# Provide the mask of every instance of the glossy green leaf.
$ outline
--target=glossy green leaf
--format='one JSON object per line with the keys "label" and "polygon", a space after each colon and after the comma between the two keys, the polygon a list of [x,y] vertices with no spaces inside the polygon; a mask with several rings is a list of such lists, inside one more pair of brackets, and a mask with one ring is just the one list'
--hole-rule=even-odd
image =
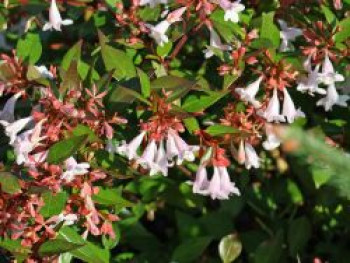
{"label": "glossy green leaf", "polygon": [[223,125],[217,124],[216,124],[208,127],[205,131],[212,136],[222,136],[228,134],[230,134],[239,133],[240,131],[230,126]]}
{"label": "glossy green leaf", "polygon": [[21,188],[17,177],[14,175],[8,172],[0,172],[0,181],[1,191],[2,191],[9,194],[15,194],[21,192]]}
{"label": "glossy green leaf", "polygon": [[60,214],[64,209],[68,197],[67,193],[62,191],[62,192],[57,193],[47,192],[43,193],[42,196],[44,202],[44,206],[40,209],[40,214],[47,218],[48,218],[52,216]]}
{"label": "glossy green leaf", "polygon": [[239,239],[237,234],[231,234],[222,238],[219,244],[219,254],[221,259],[223,263],[230,263],[234,261],[241,254],[242,248],[242,244],[240,240]]}
{"label": "glossy green leaf", "polygon": [[29,33],[25,35],[25,37],[20,39],[17,44],[17,55],[24,60],[28,60],[29,63],[33,65],[40,59],[42,52],[42,47],[40,38],[39,34]]}
{"label": "glossy green leaf", "polygon": [[62,239],[52,239],[54,240],[49,240],[45,242],[39,247],[38,254],[42,257],[57,255],[61,254],[78,248],[84,246],[84,243],[75,243]]}
{"label": "glossy green leaf", "polygon": [[270,40],[273,45],[274,48],[278,48],[280,44],[280,32],[278,28],[274,23],[274,12],[269,12],[271,13],[263,13],[262,16],[262,23],[260,31],[260,38],[266,39]]}

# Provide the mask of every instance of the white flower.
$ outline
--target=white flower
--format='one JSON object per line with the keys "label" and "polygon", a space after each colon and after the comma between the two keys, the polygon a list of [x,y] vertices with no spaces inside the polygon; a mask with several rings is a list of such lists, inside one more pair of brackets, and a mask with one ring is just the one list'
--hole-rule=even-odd
{"label": "white flower", "polygon": [[53,224],[49,225],[53,228],[54,228],[58,225],[63,222],[63,224],[61,225],[66,226],[73,225],[78,219],[77,215],[75,214],[65,214],[61,213],[58,215],[54,216],[48,220],[48,223],[52,222]]}
{"label": "white flower", "polygon": [[266,137],[267,137],[266,139],[262,144],[265,150],[271,151],[272,150],[280,146],[281,142],[281,141],[276,135],[273,131],[273,126],[269,124],[267,124],[265,125]]}
{"label": "white flower", "polygon": [[248,171],[251,167],[258,168],[260,167],[260,159],[257,154],[255,150],[252,146],[252,145],[246,142],[245,143],[245,157],[246,155],[245,162],[245,166]]}
{"label": "white flower", "polygon": [[350,98],[350,96],[346,95],[339,95],[336,89],[335,84],[330,84],[332,85],[328,85],[326,97],[325,97],[321,99],[317,102],[317,106],[323,106],[325,109],[325,111],[329,111],[332,110],[333,106],[336,105],[340,106],[345,107],[347,106],[347,102]]}
{"label": "white flower", "polygon": [[159,147],[156,154],[155,161],[152,166],[150,172],[150,174],[151,176],[156,174],[160,172],[161,173],[165,176],[169,175],[168,174],[168,161],[167,156],[164,147],[163,139],[159,145]]}
{"label": "white flower", "polygon": [[122,145],[116,148],[116,152],[122,155],[124,155],[130,160],[138,158],[138,156],[137,151],[141,144],[143,139],[146,134],[146,131],[143,131],[128,144],[124,141],[123,140]]}
{"label": "white flower", "polygon": [[168,132],[167,145],[167,156],[168,160],[172,160],[174,157],[178,157],[176,162],[178,166],[182,164],[184,160],[191,162],[195,160],[195,153],[199,150],[199,146],[193,146],[189,145],[179,136],[177,132],[171,129],[170,128]]}
{"label": "white flower", "polygon": [[57,31],[61,31],[61,25],[69,25],[73,24],[73,21],[69,19],[62,20],[60,13],[55,0],[51,0],[51,5],[49,11],[49,22],[46,23],[43,28],[43,31],[51,30],[53,29]]}
{"label": "white flower", "polygon": [[139,4],[141,6],[149,5],[152,9],[153,8],[159,4],[167,4],[168,2],[168,0],[141,0]]}
{"label": "white flower", "polygon": [[296,118],[301,117],[305,117],[305,115],[300,109],[296,109],[294,103],[291,98],[287,90],[287,88],[284,88],[283,92],[284,94],[284,98],[282,114],[283,115],[287,118],[286,119],[289,123],[293,123]]}
{"label": "white flower", "polygon": [[255,81],[247,86],[248,87],[244,89],[242,88],[237,88],[236,91],[240,96],[241,99],[250,103],[256,108],[259,108],[260,106],[261,105],[259,101],[257,101],[255,97],[259,90],[260,85],[263,78],[262,76]]}
{"label": "white flower", "polygon": [[319,74],[320,65],[317,65],[314,70],[311,69],[311,65],[310,64],[310,69],[308,77],[300,80],[297,87],[297,90],[301,92],[307,92],[312,96],[316,93],[324,95],[326,92],[324,89],[320,88],[319,89],[320,77],[320,72]]}
{"label": "white flower", "polygon": [[27,125],[33,121],[33,117],[32,116],[28,116],[30,117],[23,118],[16,121],[12,123],[8,123],[10,122],[0,120],[0,124],[4,126],[5,130],[5,133],[10,139],[9,145],[13,145],[19,132],[23,130]]}
{"label": "white flower", "polygon": [[221,7],[225,12],[224,19],[225,21],[229,21],[229,20],[235,23],[238,23],[239,21],[239,13],[243,11],[245,8],[245,6],[244,5],[240,3],[240,0],[233,3],[232,3],[228,0],[219,0],[219,4]]}
{"label": "white flower", "polygon": [[214,173],[212,178],[209,183],[206,194],[210,195],[212,199],[220,199],[224,200],[229,198],[229,195],[233,194],[240,195],[240,191],[236,188],[234,183],[230,181],[229,174],[228,176],[227,168],[222,166],[214,166]]}
{"label": "white flower", "polygon": [[277,93],[277,89],[275,88],[274,87],[273,95],[269,102],[269,103],[265,111],[259,114],[261,115],[269,122],[284,122],[285,120],[284,116],[280,114],[280,104]]}
{"label": "white flower", "polygon": [[21,93],[17,93],[9,99],[7,101],[4,106],[4,107],[0,112],[0,120],[2,120],[10,123],[14,122],[15,118],[14,114],[15,106],[17,100],[21,95]]}
{"label": "white flower", "polygon": [[66,168],[65,172],[61,175],[61,179],[67,181],[65,182],[70,182],[74,180],[76,176],[83,175],[89,172],[88,169],[90,168],[90,164],[86,162],[81,163],[77,163],[77,162],[74,157],[69,157],[64,163]]}
{"label": "white flower", "polygon": [[207,187],[208,189],[209,184],[206,167],[204,165],[200,165],[196,173],[196,177],[194,182],[193,185],[193,193],[197,194],[201,194],[204,195],[208,194]]}
{"label": "white flower", "polygon": [[[157,148],[156,141],[153,139],[146,147],[143,153],[140,158],[137,159],[137,164],[140,164],[143,168],[147,169],[151,169],[155,167],[155,160],[157,153]],[[152,171],[152,175],[154,174]]]}
{"label": "white flower", "polygon": [[303,32],[302,31],[301,29],[293,27],[288,27],[285,21],[281,20],[278,20],[279,23],[282,30],[280,31],[280,35],[282,42],[281,41],[280,51],[282,52],[287,51],[289,50],[290,42],[295,40],[297,38],[295,37],[301,36]]}
{"label": "white flower", "polygon": [[335,72],[332,62],[330,60],[328,55],[326,54],[324,61],[322,65],[322,69],[321,80],[325,85],[331,85],[335,83],[336,82],[341,82],[345,80],[343,75],[339,74],[340,73]]}
{"label": "white flower", "polygon": [[52,73],[50,73],[52,72],[48,70],[46,66],[42,65],[40,66],[35,66],[35,67],[38,71],[40,74],[42,78],[50,79],[50,80],[54,79],[54,77]]}
{"label": "white flower", "polygon": [[231,47],[227,45],[222,44],[221,40],[219,36],[215,31],[213,28],[209,28],[210,34],[210,45],[204,50],[205,58],[207,59],[213,56],[215,50],[219,50],[226,51],[231,49]]}
{"label": "white flower", "polygon": [[171,24],[166,20],[161,21],[161,22],[154,26],[149,24],[146,24],[146,27],[150,29],[150,37],[154,39],[158,45],[163,46],[164,44],[169,42],[168,35],[167,37],[166,32]]}

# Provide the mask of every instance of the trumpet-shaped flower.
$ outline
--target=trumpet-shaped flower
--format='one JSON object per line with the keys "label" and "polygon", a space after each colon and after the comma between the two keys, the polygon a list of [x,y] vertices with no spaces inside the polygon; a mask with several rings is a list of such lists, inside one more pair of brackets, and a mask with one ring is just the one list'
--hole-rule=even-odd
{"label": "trumpet-shaped flower", "polygon": [[333,106],[336,105],[343,107],[345,107],[347,106],[347,102],[350,98],[350,96],[346,95],[339,95],[334,84],[330,84],[332,85],[328,85],[327,92],[326,96],[318,101],[317,104],[317,106],[323,106],[325,109],[325,111],[329,111],[332,110]]}
{"label": "trumpet-shaped flower", "polygon": [[168,36],[166,35],[166,31],[167,31],[171,24],[166,20],[162,21],[155,26],[148,24],[146,24],[146,27],[150,29],[150,37],[154,39],[158,45],[163,46],[164,44],[169,42]]}
{"label": "trumpet-shaped flower", "polygon": [[168,2],[168,0],[141,0],[139,3],[140,6],[144,6],[148,5],[152,8],[153,8],[160,4],[167,4]]}
{"label": "trumpet-shaped flower", "polygon": [[319,69],[320,71],[320,65],[317,65],[314,70],[311,69],[311,65],[310,68],[310,70],[307,78],[301,79],[298,84],[297,89],[298,91],[303,92],[301,93],[307,92],[312,96],[316,93],[323,95],[327,94],[326,93],[326,90],[319,88],[320,78],[320,74]]}
{"label": "trumpet-shaped flower", "polygon": [[273,131],[273,129],[272,125],[268,124],[266,124],[265,127],[266,135],[266,139],[262,144],[265,150],[271,151],[272,150],[280,146],[281,142],[281,141],[276,135]]}
{"label": "trumpet-shaped flower", "polygon": [[168,131],[167,146],[167,156],[168,160],[172,160],[174,157],[178,157],[176,162],[178,166],[182,164],[184,160],[191,162],[194,161],[195,157],[195,153],[199,150],[199,146],[193,146],[189,145],[179,136],[177,132],[171,129]]}
{"label": "trumpet-shaped flower", "polygon": [[5,133],[10,139],[9,145],[13,145],[19,132],[23,130],[27,125],[33,121],[33,117],[32,116],[28,116],[30,117],[23,118],[16,121],[12,123],[8,123],[10,122],[0,120],[0,124],[4,126],[5,130]]}
{"label": "trumpet-shaped flower", "polygon": [[[143,168],[148,169],[155,169],[155,160],[157,153],[157,147],[156,142],[155,140],[151,140],[151,141],[146,147],[143,153],[140,158],[137,159],[137,163],[141,165]],[[156,173],[153,170],[152,175]]]}
{"label": "trumpet-shaped flower", "polygon": [[295,119],[299,117],[305,117],[305,115],[300,109],[296,109],[294,103],[291,98],[287,90],[287,88],[284,88],[283,93],[284,93],[284,97],[282,115],[284,115],[285,116],[287,121],[290,123],[294,122]]}
{"label": "trumpet-shaped flower", "polygon": [[268,122],[284,122],[285,120],[284,116],[280,114],[280,102],[278,98],[277,91],[276,87],[273,92],[273,95],[269,102],[269,103],[265,111],[260,113]]}
{"label": "trumpet-shaped flower", "polygon": [[44,31],[51,30],[53,29],[57,31],[61,31],[61,26],[64,25],[69,25],[73,24],[73,20],[69,19],[62,20],[62,18],[56,3],[56,0],[52,0],[51,3],[49,11],[49,22],[46,23],[43,28]]}
{"label": "trumpet-shaped flower", "polygon": [[325,58],[322,65],[322,73],[320,77],[321,81],[326,85],[332,85],[336,82],[340,82],[344,81],[344,76],[335,71],[332,63],[330,60],[328,55],[326,54]]}
{"label": "trumpet-shaped flower", "polygon": [[241,99],[250,103],[256,108],[259,108],[261,104],[260,103],[255,97],[259,90],[260,85],[263,78],[262,76],[255,81],[247,86],[248,87],[244,89],[242,88],[237,88],[236,91],[239,94]]}
{"label": "trumpet-shaped flower", "polygon": [[280,35],[282,42],[281,41],[280,51],[283,52],[288,51],[290,48],[290,42],[295,40],[297,38],[295,37],[301,36],[303,32],[302,31],[301,29],[293,27],[288,27],[285,21],[281,20],[278,20],[279,23],[281,28]]}
{"label": "trumpet-shaped flower", "polygon": [[38,71],[40,73],[41,77],[52,80],[53,78],[54,80],[54,76],[51,72],[51,71],[48,70],[46,66],[42,65],[40,66],[35,66],[35,67]]}
{"label": "trumpet-shaped flower", "polygon": [[160,172],[161,173],[165,176],[169,175],[168,174],[168,161],[167,156],[164,147],[163,139],[159,145],[159,147],[156,154],[154,163],[153,163],[151,168],[150,173],[151,176],[156,174]]}
{"label": "trumpet-shaped flower", "polygon": [[207,195],[210,195],[212,199],[228,199],[231,194],[241,195],[240,194],[240,192],[233,182],[231,182],[228,173],[227,168],[223,166],[214,166],[214,173],[208,185],[207,191]]}
{"label": "trumpet-shaped flower", "polygon": [[245,8],[245,6],[238,1],[233,2],[233,3],[228,0],[219,0],[219,4],[224,11],[225,11],[224,18],[225,21],[233,21],[231,22],[238,23],[239,21],[239,13],[243,11]]}
{"label": "trumpet-shaped flower", "polygon": [[86,162],[81,163],[77,163],[77,162],[74,157],[69,157],[64,163],[66,168],[65,172],[61,175],[61,179],[67,181],[65,182],[70,182],[74,180],[77,177],[75,176],[83,175],[89,172],[90,164]]}
{"label": "trumpet-shaped flower", "polygon": [[138,158],[138,156],[137,151],[141,144],[145,135],[146,135],[146,131],[143,131],[137,136],[128,144],[124,141],[123,140],[122,145],[116,148],[116,152],[122,155],[124,155],[130,160]]}
{"label": "trumpet-shaped flower", "polygon": [[219,50],[226,51],[231,49],[231,47],[227,45],[222,44],[221,40],[219,36],[212,27],[209,29],[210,33],[210,45],[204,50],[205,58],[207,58],[207,59],[213,56],[215,50]]}
{"label": "trumpet-shaped flower", "polygon": [[206,167],[204,165],[200,165],[196,173],[196,177],[194,182],[193,185],[193,193],[197,194],[201,194],[204,195],[208,194],[207,187],[208,189],[209,184]]}
{"label": "trumpet-shaped flower", "polygon": [[255,150],[252,145],[246,142],[245,143],[245,165],[246,169],[250,169],[251,167],[258,168],[260,167],[260,159],[257,154]]}
{"label": "trumpet-shaped flower", "polygon": [[14,114],[15,106],[16,103],[18,99],[21,95],[21,93],[17,93],[9,99],[7,101],[4,106],[4,107],[0,112],[0,120],[2,120],[10,123],[14,122],[15,118]]}

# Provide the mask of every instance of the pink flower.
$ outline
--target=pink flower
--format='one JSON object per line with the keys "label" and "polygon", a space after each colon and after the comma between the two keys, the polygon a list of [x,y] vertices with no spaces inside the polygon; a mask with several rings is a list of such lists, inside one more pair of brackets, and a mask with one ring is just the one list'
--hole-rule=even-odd
{"label": "pink flower", "polygon": [[246,142],[245,143],[245,157],[246,155],[245,162],[245,166],[248,170],[252,167],[256,168],[256,169],[260,167],[260,159],[257,154],[255,150],[252,145]]}
{"label": "pink flower", "polygon": [[200,165],[197,171],[195,180],[193,184],[193,193],[198,194],[206,195],[208,193],[207,189],[209,185],[206,168],[204,165]]}
{"label": "pink flower", "polygon": [[156,142],[155,140],[151,140],[151,141],[146,147],[143,153],[140,158],[137,159],[137,163],[141,165],[143,168],[147,169],[151,169],[155,167],[155,160],[157,153],[157,147]]}
{"label": "pink flower", "polygon": [[158,24],[154,26],[150,24],[146,24],[145,26],[149,29],[150,29],[150,37],[154,39],[159,46],[163,46],[164,44],[169,42],[168,36],[166,35],[166,31],[167,31],[171,24],[166,20],[159,22]]}
{"label": "pink flower", "polygon": [[225,11],[224,20],[227,21],[231,21],[235,23],[238,23],[239,21],[239,13],[243,11],[245,8],[245,6],[244,5],[240,3],[240,0],[233,3],[232,3],[228,0],[219,0],[219,4],[224,11]]}
{"label": "pink flower", "polygon": [[0,120],[0,124],[4,126],[5,130],[5,133],[10,139],[9,145],[13,145],[19,132],[21,131],[29,124],[33,121],[33,117],[32,116],[28,116],[30,117],[23,118],[16,121],[12,123],[8,123],[10,122]]}
{"label": "pink flower", "polygon": [[235,184],[231,182],[227,171],[227,168],[223,166],[214,166],[214,173],[212,178],[209,183],[208,187],[206,190],[208,195],[210,195],[212,199],[228,199],[231,194],[241,195],[238,189],[239,188],[236,188]]}
{"label": "pink flower", "polygon": [[323,106],[325,109],[325,111],[329,111],[332,110],[333,106],[336,105],[343,107],[347,107],[347,102],[350,98],[350,96],[346,95],[339,95],[334,84],[328,85],[328,86],[326,95],[327,96],[321,99],[317,102],[317,106]]}
{"label": "pink flower", "polygon": [[301,29],[293,27],[288,27],[285,21],[281,20],[278,20],[279,23],[282,30],[280,32],[280,36],[282,40],[280,48],[280,51],[283,52],[288,51],[290,46],[290,42],[295,40],[297,38],[295,37],[301,36],[303,32],[302,31]]}
{"label": "pink flower", "polygon": [[269,150],[269,151],[274,149],[280,146],[281,141],[280,140],[273,131],[273,126],[270,124],[266,124],[265,127],[266,135],[267,139],[262,144],[265,150]]}
{"label": "pink flower", "polygon": [[73,21],[69,19],[62,20],[60,13],[55,0],[51,0],[51,5],[49,11],[49,22],[46,23],[43,28],[43,31],[51,30],[53,29],[57,31],[61,31],[61,25],[69,25],[73,24]]}
{"label": "pink flower", "polygon": [[122,155],[124,155],[130,160],[138,158],[138,156],[137,151],[140,146],[145,135],[146,135],[146,131],[143,131],[128,144],[124,141],[121,146],[120,146],[116,148],[116,152]]}
{"label": "pink flower", "polygon": [[159,147],[157,151],[154,163],[152,167],[151,168],[150,174],[151,176],[156,174],[159,172],[166,176],[168,175],[168,161],[167,156],[164,147],[163,139],[159,145]]}

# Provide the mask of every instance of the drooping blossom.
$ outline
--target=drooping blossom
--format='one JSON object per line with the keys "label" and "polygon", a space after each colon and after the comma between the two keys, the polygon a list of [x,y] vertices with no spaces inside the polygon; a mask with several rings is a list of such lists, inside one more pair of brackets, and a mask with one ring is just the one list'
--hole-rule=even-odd
{"label": "drooping blossom", "polygon": [[240,0],[238,1],[233,2],[233,3],[228,0],[219,0],[219,4],[221,8],[225,11],[224,18],[225,21],[231,21],[235,23],[238,23],[239,21],[239,13],[243,11],[245,8],[245,6],[244,5],[239,2],[241,2]]}
{"label": "drooping blossom", "polygon": [[230,179],[227,169],[227,167],[223,166],[213,166],[214,172],[212,177],[205,192],[208,195],[213,199],[219,199],[223,200],[228,199],[231,194],[240,195],[240,191]]}
{"label": "drooping blossom", "polygon": [[116,152],[120,154],[125,156],[130,160],[138,158],[138,154],[137,151],[141,144],[146,134],[146,131],[143,131],[137,136],[128,144],[124,141],[123,140],[122,145],[116,148]]}
{"label": "drooping blossom", "polygon": [[284,116],[280,114],[280,102],[278,98],[277,90],[278,89],[274,88],[273,93],[273,95],[269,102],[267,107],[265,111],[259,113],[269,122],[284,122],[285,120]]}
{"label": "drooping blossom", "polygon": [[54,79],[54,76],[51,71],[48,70],[46,66],[42,65],[40,66],[35,66],[35,67],[41,75],[41,77],[48,79],[52,79],[50,80]]}
{"label": "drooping blossom", "polygon": [[322,72],[320,77],[322,82],[326,85],[331,85],[336,83],[337,82],[341,82],[345,80],[344,76],[335,71],[332,63],[329,58],[328,54],[326,54],[322,66]]}
{"label": "drooping blossom", "polygon": [[168,2],[168,0],[140,0],[139,4],[140,6],[144,6],[148,5],[152,8],[153,8],[160,4],[167,4]]}
{"label": "drooping blossom", "polygon": [[204,195],[208,194],[208,191],[207,191],[209,184],[208,176],[207,175],[207,171],[205,165],[200,165],[197,170],[195,180],[193,183],[193,193],[198,194]]}
{"label": "drooping blossom", "polygon": [[266,136],[266,140],[262,143],[262,145],[266,151],[267,150],[270,151],[275,149],[280,146],[281,142],[281,141],[273,131],[273,126],[270,124],[266,124],[265,127]]}
{"label": "drooping blossom", "polygon": [[63,223],[62,226],[69,226],[75,224],[78,219],[78,217],[77,215],[72,213],[67,214],[59,213],[61,214],[52,217],[46,222],[49,223],[53,223],[51,227],[53,228],[62,223]]}
{"label": "drooping blossom", "polygon": [[183,7],[176,10],[168,14],[167,18],[156,25],[154,26],[150,24],[145,24],[145,25],[150,31],[150,37],[154,39],[159,46],[163,46],[164,44],[169,42],[169,39],[166,33],[170,26],[172,24],[176,22],[181,21],[181,17],[187,8]]}
{"label": "drooping blossom", "polygon": [[65,172],[61,175],[61,179],[67,181],[65,182],[70,182],[74,180],[76,177],[77,176],[83,175],[89,172],[90,164],[86,162],[80,163],[77,162],[74,157],[70,157],[64,162],[65,168]]}
{"label": "drooping blossom", "polygon": [[295,40],[298,36],[301,36],[303,32],[302,31],[301,29],[293,27],[288,27],[285,21],[281,20],[278,20],[279,23],[281,28],[280,35],[282,41],[280,47],[280,51],[283,52],[288,51],[290,48],[290,42]]}
{"label": "drooping blossom", "polygon": [[296,109],[294,103],[287,90],[287,88],[284,88],[283,91],[284,96],[283,105],[282,115],[285,116],[286,120],[290,123],[293,123],[295,119],[301,117],[305,117],[305,115],[300,109]]}
{"label": "drooping blossom", "polygon": [[62,18],[56,3],[56,0],[52,0],[51,3],[49,11],[49,22],[46,23],[43,28],[43,31],[51,30],[53,29],[57,31],[61,31],[61,26],[64,25],[69,25],[73,24],[73,20],[69,19],[62,20]]}
{"label": "drooping blossom", "polygon": [[185,161],[193,162],[195,159],[195,153],[199,151],[199,146],[193,146],[189,145],[179,136],[177,132],[172,129],[169,129],[168,133],[167,142],[167,156],[168,160],[171,160],[176,157],[177,161],[176,160],[177,165],[181,165],[185,159]]}
{"label": "drooping blossom", "polygon": [[10,139],[9,145],[13,145],[19,132],[21,131],[29,124],[33,121],[33,117],[32,116],[28,116],[30,117],[23,118],[11,123],[10,123],[6,121],[0,120],[0,124],[4,126],[5,130],[5,133]]}
{"label": "drooping blossom", "polygon": [[261,104],[260,103],[255,97],[259,90],[260,85],[263,78],[261,75],[257,80],[247,86],[248,87],[244,89],[242,88],[237,88],[235,91],[239,94],[241,99],[250,103],[256,108],[259,108]]}
{"label": "drooping blossom", "polygon": [[0,112],[0,120],[7,121],[5,122],[11,123],[15,121],[14,111],[15,109],[15,105],[18,99],[21,95],[21,93],[18,93],[14,95],[9,99],[7,100],[3,108]]}
{"label": "drooping blossom", "polygon": [[306,92],[312,96],[314,96],[314,93],[319,93],[317,94],[325,95],[326,94],[326,90],[319,88],[320,78],[320,74],[319,69],[320,71],[320,65],[316,65],[316,66],[313,71],[312,68],[309,72],[307,77],[302,79],[298,82],[297,90],[303,93]]}
{"label": "drooping blossom", "polygon": [[137,163],[141,165],[143,168],[152,170],[151,171],[151,174],[154,175],[155,171],[154,172],[155,166],[155,161],[157,154],[157,145],[155,140],[154,139],[150,141],[146,147],[140,158],[137,158]]}
{"label": "drooping blossom", "polygon": [[163,140],[162,140],[159,145],[156,156],[155,157],[155,162],[152,168],[151,169],[150,174],[151,176],[156,174],[159,173],[164,174],[162,175],[167,176],[168,174],[168,168],[169,164],[168,163],[168,159],[165,150]]}
{"label": "drooping blossom", "polygon": [[333,0],[333,5],[336,10],[340,10],[344,7],[343,6],[342,0]]}
{"label": "drooping blossom", "polygon": [[255,150],[251,144],[247,142],[245,142],[245,165],[246,169],[256,168],[256,169],[260,167],[260,159],[257,154]]}
{"label": "drooping blossom", "polygon": [[205,57],[207,59],[213,56],[214,55],[214,51],[217,50],[226,51],[231,49],[232,48],[228,45],[223,45],[219,36],[215,31],[213,28],[209,28],[210,34],[210,43],[204,51]]}
{"label": "drooping blossom", "polygon": [[326,112],[332,110],[333,106],[336,105],[343,107],[347,107],[347,102],[350,98],[350,96],[346,95],[339,95],[336,89],[335,84],[330,84],[332,85],[328,85],[326,96],[318,101],[317,104],[317,106],[323,106]]}

